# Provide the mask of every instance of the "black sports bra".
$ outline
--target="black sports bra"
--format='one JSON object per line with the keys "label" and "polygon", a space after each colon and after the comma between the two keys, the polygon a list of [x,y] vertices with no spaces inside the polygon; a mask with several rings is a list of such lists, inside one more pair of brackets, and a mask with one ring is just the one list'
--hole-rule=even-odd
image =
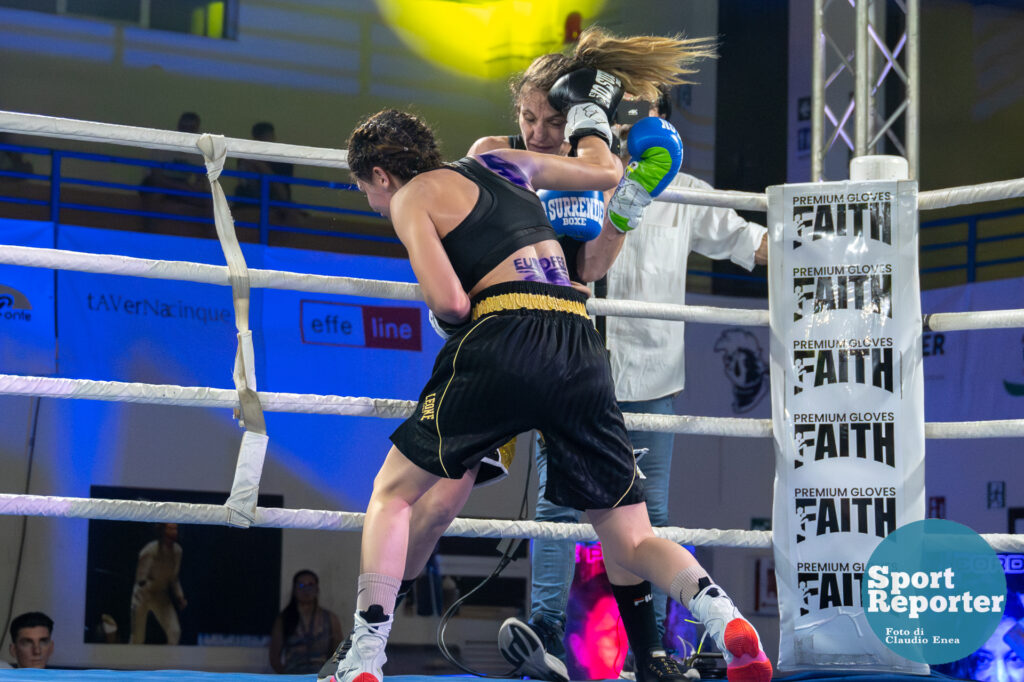
{"label": "black sports bra", "polygon": [[525,246],[557,238],[540,201],[534,192],[517,185],[493,172],[469,156],[444,166],[471,180],[479,186],[479,198],[467,217],[440,241],[465,291],[469,292],[484,276],[517,250]]}

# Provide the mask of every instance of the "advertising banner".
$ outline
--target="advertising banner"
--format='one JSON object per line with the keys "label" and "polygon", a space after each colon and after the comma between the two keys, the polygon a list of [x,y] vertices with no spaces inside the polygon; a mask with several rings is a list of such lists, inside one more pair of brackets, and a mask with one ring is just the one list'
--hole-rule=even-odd
{"label": "advertising banner", "polygon": [[[56,339],[54,290],[55,286],[54,271],[49,269],[4,265],[0,265],[0,373],[48,376],[56,373]],[[53,248],[54,232],[53,223],[9,219],[0,219],[0,243],[45,248]]]}

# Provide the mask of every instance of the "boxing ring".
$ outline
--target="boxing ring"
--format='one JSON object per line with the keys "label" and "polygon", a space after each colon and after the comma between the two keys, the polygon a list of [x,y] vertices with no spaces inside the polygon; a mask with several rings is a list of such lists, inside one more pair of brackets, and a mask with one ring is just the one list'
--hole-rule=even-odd
{"label": "boxing ring", "polygon": [[[248,325],[251,288],[260,288],[405,301],[422,301],[416,284],[248,268],[234,233],[234,225],[219,175],[229,157],[347,169],[345,151],[116,125],[0,111],[0,132],[202,154],[207,169],[219,241],[227,266],[20,246],[0,245],[0,264],[209,284],[231,287],[238,341],[233,388],[171,385],[0,374],[0,395],[102,401],[233,410],[243,429],[230,497],[224,505],[98,499],[36,495],[0,494],[0,514],[7,515],[327,530],[360,530],[364,514],[321,510],[259,507],[256,502],[268,439],[264,423],[264,412],[387,418],[404,418],[413,411],[414,401],[367,397],[258,391],[256,384],[252,333]],[[587,304],[590,314],[750,326],[769,326],[769,311],[649,303],[623,300],[590,299]],[[772,420],[670,415],[625,414],[629,430],[746,438],[772,438]],[[533,538],[597,540],[590,525],[458,518],[445,535],[480,538]],[[919,193],[920,211],[1024,196],[1024,179]],[[772,548],[771,531],[659,528],[654,532],[676,542],[707,547]],[[927,332],[1024,327],[1024,310],[929,314],[920,321]],[[932,439],[1024,437],[1024,418],[1011,420],[926,423],[925,436]],[[768,203],[763,193],[668,189],[658,200],[765,212]],[[23,671],[0,671],[0,679],[129,679],[108,671]],[[265,676],[155,671],[130,673],[130,679],[154,680],[261,679]],[[982,537],[997,551],[1024,551],[1024,536],[988,533]]]}

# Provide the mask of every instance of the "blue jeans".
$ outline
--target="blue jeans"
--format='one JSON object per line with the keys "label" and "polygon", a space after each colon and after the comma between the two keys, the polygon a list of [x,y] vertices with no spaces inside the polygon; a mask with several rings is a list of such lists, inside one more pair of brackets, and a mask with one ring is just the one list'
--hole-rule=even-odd
{"label": "blue jeans", "polygon": [[[531,603],[531,620],[535,622],[542,620],[564,632],[568,598],[575,568],[575,543],[571,541],[534,539],[532,543],[531,560],[532,568]],[[668,521],[668,493],[674,438],[673,433],[630,432],[629,437],[635,449],[648,448],[648,452],[638,463],[645,477],[644,483],[650,521],[653,526],[666,526]],[[580,511],[553,504],[544,497],[546,485],[546,450],[542,440],[537,450],[537,468],[539,480],[539,497],[536,509],[536,521],[579,522]],[[673,414],[673,395],[656,399],[633,402],[619,402],[623,413]],[[665,636],[666,594],[654,587],[654,602],[659,634]]]}

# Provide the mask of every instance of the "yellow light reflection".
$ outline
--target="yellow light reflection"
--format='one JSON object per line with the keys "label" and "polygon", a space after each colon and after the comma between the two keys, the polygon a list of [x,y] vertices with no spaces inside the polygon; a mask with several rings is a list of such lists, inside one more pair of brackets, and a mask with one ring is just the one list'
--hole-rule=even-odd
{"label": "yellow light reflection", "polygon": [[583,28],[590,25],[606,0],[376,0],[383,19],[416,54],[441,67],[461,75],[484,80],[501,80],[526,67],[536,57],[542,54],[560,51],[568,44],[574,42]]}

